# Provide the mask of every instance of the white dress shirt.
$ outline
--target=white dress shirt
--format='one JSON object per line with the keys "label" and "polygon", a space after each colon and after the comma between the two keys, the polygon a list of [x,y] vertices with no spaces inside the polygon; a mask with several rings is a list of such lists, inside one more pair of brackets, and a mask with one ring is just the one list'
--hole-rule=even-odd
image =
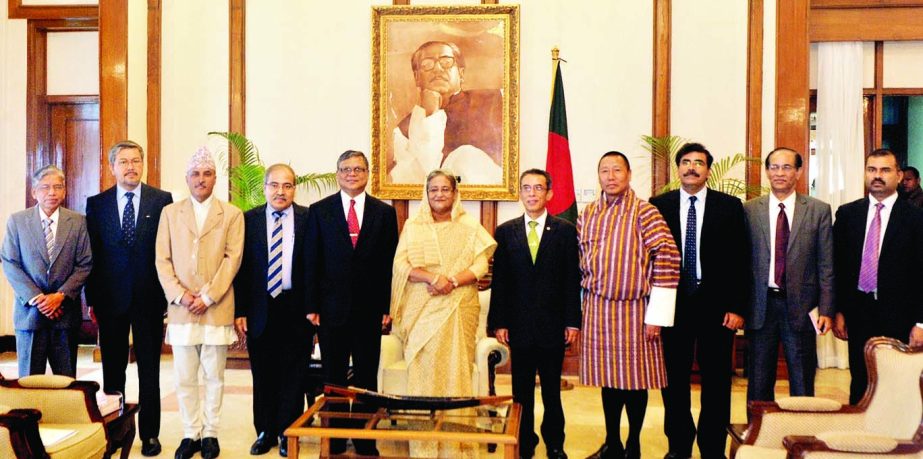
{"label": "white dress shirt", "polygon": [[[127,205],[128,201],[125,196],[129,191],[118,185],[116,187],[117,198],[118,216],[121,226],[125,207]],[[130,192],[135,193],[132,199],[133,209],[134,207],[135,223],[137,223],[141,193],[141,187],[140,185]]]}
{"label": "white dress shirt", "polygon": [[775,195],[770,193],[769,198],[769,220],[770,260],[768,276],[768,287],[773,288],[783,288],[783,286],[776,285],[775,280],[775,239],[777,223],[779,212],[779,204],[782,203],[785,207],[785,214],[787,218],[790,233],[793,223],[794,207],[796,204],[796,193],[794,191],[782,201],[779,201]]}
{"label": "white dress shirt", "polygon": [[535,228],[536,233],[540,242],[541,240],[547,219],[548,214],[546,209],[539,217],[533,220],[526,213],[524,216],[524,220],[525,230],[527,237],[530,230],[529,222],[534,221],[538,223]]}
{"label": "white dress shirt", "polygon": [[[283,249],[282,262],[282,290],[290,290],[292,286],[291,278],[294,240],[294,211],[291,205],[283,210],[282,223],[282,245]],[[267,247],[271,247],[272,241],[272,234],[275,223],[274,209],[268,205],[266,207],[267,231]]]}
{"label": "white dress shirt", "polygon": [[355,200],[355,209],[360,230],[363,223],[364,211],[364,207],[366,195],[364,191],[354,197],[350,197],[346,192],[341,190],[340,194],[344,212],[344,216],[348,219],[350,204],[350,200]]}
{"label": "white dress shirt", "polygon": [[[695,239],[696,255],[696,278],[700,280],[702,275],[701,270],[700,256],[701,250],[701,232],[704,215],[705,201],[707,193],[707,187],[704,187],[693,195],[697,198],[695,203],[696,217]],[[690,205],[689,199],[692,195],[688,193],[684,190],[680,188],[680,217],[681,233],[683,245],[680,247],[681,253],[685,246],[687,230],[686,226],[688,213]]]}

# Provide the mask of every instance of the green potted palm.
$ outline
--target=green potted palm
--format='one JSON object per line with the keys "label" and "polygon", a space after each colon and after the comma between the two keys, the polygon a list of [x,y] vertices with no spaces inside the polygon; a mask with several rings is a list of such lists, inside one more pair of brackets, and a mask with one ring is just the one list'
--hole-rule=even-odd
{"label": "green potted palm", "polygon": [[[713,163],[707,183],[708,188],[746,199],[747,194],[751,192],[758,195],[763,193],[763,188],[759,185],[747,185],[745,181],[727,176],[729,172],[739,165],[749,162],[760,162],[760,158],[752,157],[747,157],[740,153],[731,156],[722,158]],[[661,159],[665,158],[669,162],[671,170],[669,182],[659,189],[656,194],[660,194],[680,188],[681,184],[675,160],[678,150],[688,140],[678,136],[669,135],[665,136],[653,136],[643,135],[642,139],[644,148],[656,158]]]}
{"label": "green potted palm", "polygon": [[[235,166],[229,168],[229,186],[231,198],[230,203],[244,211],[265,204],[265,197],[263,191],[263,183],[266,167],[260,157],[258,149],[254,143],[242,134],[234,132],[220,132],[214,131],[207,134],[222,137],[228,141],[230,151],[236,153],[238,161]],[[336,186],[336,173],[309,173],[302,175],[296,175],[295,185],[320,193],[329,187]]]}

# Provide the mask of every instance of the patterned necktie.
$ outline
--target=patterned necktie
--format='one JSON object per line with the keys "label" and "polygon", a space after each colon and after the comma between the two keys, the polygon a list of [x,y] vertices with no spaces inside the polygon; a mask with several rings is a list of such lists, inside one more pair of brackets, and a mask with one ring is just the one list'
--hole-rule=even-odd
{"label": "patterned necktie", "polygon": [[884,206],[882,203],[876,203],[876,212],[867,232],[863,253],[861,261],[858,287],[861,291],[869,293],[877,290],[877,284],[879,253],[879,243],[881,228],[881,211]]}
{"label": "patterned necktie", "polygon": [[528,224],[530,228],[528,233],[527,238],[529,249],[533,263],[535,263],[539,246],[539,239],[536,231],[537,221],[529,221]]}
{"label": "patterned necktie", "polygon": [[283,264],[282,260],[283,254],[283,231],[282,218],[285,212],[277,211],[273,211],[274,223],[270,241],[267,283],[267,291],[272,298],[276,298],[282,292],[282,274]]}
{"label": "patterned necktie", "polygon": [[51,218],[41,220],[43,223],[43,232],[46,245],[47,253],[50,261],[51,259],[52,261],[55,248],[55,244],[54,235],[51,228],[53,221]]}
{"label": "patterned necktie", "polygon": [[694,196],[689,197],[690,204],[687,216],[683,254],[682,277],[685,281],[686,292],[692,293],[697,288],[696,249],[696,238],[697,218],[695,204],[698,197]]}
{"label": "patterned necktie", "polygon": [[135,215],[133,203],[134,192],[127,192],[125,195],[127,202],[124,208],[122,218],[122,226],[121,228],[123,240],[127,246],[132,246],[135,238]]}
{"label": "patterned necktie", "polygon": [[775,244],[775,251],[774,282],[780,288],[784,288],[787,246],[789,241],[790,231],[787,215],[784,210],[786,205],[779,203],[780,210],[776,221]]}
{"label": "patterned necktie", "polygon": [[360,231],[360,227],[358,221],[357,214],[355,208],[355,200],[351,198],[350,202],[350,206],[347,218],[347,222],[349,234],[352,244],[354,248],[356,247]]}

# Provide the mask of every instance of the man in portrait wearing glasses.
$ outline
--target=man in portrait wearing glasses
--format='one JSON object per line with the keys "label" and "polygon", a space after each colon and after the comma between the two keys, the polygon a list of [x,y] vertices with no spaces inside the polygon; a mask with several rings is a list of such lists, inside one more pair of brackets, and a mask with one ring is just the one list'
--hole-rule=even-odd
{"label": "man in portrait wearing glasses", "polygon": [[[307,319],[317,325],[325,383],[346,386],[350,359],[354,376],[349,385],[376,391],[382,329],[390,324],[390,309],[392,266],[398,239],[397,217],[394,208],[367,194],[365,190],[369,175],[369,163],[363,152],[348,150],[338,157],[336,175],[340,191],[317,202],[310,207],[305,245],[305,261],[304,280]],[[359,455],[378,455],[374,440],[352,440]],[[330,454],[342,454],[346,448],[345,439],[331,439]]]}
{"label": "man in portrait wearing glasses", "polygon": [[578,335],[581,321],[580,282],[581,278],[576,227],[567,221],[547,214],[546,204],[553,197],[551,175],[544,170],[529,169],[521,175],[520,199],[526,210],[525,215],[508,221],[497,228],[495,235],[498,245],[495,251],[488,328],[495,330],[495,336],[501,343],[510,345],[512,356],[513,393],[515,400],[523,405],[520,427],[520,458],[531,458],[538,443],[534,428],[535,374],[539,373],[544,411],[541,430],[545,443],[547,457],[556,459],[567,458],[563,448],[565,420],[560,395],[560,379],[565,346],[573,344]]}
{"label": "man in portrait wearing glasses", "polygon": [[833,247],[831,209],[828,204],[794,191],[802,173],[802,157],[797,151],[782,147],[770,152],[765,161],[765,170],[771,186],[771,193],[751,200],[744,205],[751,243],[752,287],[746,320],[749,356],[747,400],[774,400],[779,343],[783,349],[788,370],[789,392],[791,396],[813,396],[816,365],[816,334],[823,334],[832,329],[834,313]]}
{"label": "man in portrait wearing glasses", "polygon": [[81,292],[91,269],[92,261],[91,249],[84,216],[62,207],[66,194],[65,176],[63,170],[49,164],[33,173],[31,179],[32,196],[37,202],[37,206],[11,214],[8,221],[1,254],[3,271],[15,294],[13,313],[19,376],[45,373],[47,363],[55,374],[76,377],[77,330],[81,322]]}
{"label": "man in portrait wearing glasses", "polygon": [[99,340],[102,356],[104,391],[125,393],[127,367],[129,359],[129,329],[138,366],[139,405],[140,409],[138,422],[143,456],[156,456],[162,451],[159,440],[160,422],[160,365],[163,336],[163,319],[167,304],[154,264],[156,235],[162,209],[173,202],[172,195],[142,182],[144,171],[144,150],[139,144],[127,140],[113,144],[108,153],[110,169],[116,181],[115,186],[87,199],[86,215],[88,231],[96,262],[87,282],[86,293],[88,307],[99,328]]}
{"label": "man in portrait wearing glasses", "polygon": [[480,184],[500,184],[502,180],[502,127],[503,101],[501,91],[496,89],[462,89],[466,69],[464,56],[457,45],[451,42],[431,41],[423,44],[412,54],[411,65],[416,85],[419,90],[419,99],[409,114],[403,118],[393,132],[393,159],[395,163],[389,174],[393,183],[421,183],[428,172],[440,168],[449,168],[459,175],[463,183]]}
{"label": "man in portrait wearing glasses", "polygon": [[304,378],[312,345],[313,327],[306,319],[304,311],[304,244],[307,226],[308,209],[294,203],[296,174],[287,164],[274,164],[266,169],[264,176],[264,193],[267,203],[245,212],[245,238],[241,267],[235,278],[235,324],[238,331],[246,335],[253,383],[253,420],[257,438],[250,450],[251,455],[263,455],[278,443],[280,456],[287,457],[287,446],[282,432],[304,411]]}

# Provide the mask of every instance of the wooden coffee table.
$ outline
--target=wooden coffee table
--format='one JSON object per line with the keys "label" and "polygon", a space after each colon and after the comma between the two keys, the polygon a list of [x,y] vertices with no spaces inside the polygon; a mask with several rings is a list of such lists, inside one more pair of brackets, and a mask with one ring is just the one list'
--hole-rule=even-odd
{"label": "wooden coffee table", "polygon": [[[288,442],[288,457],[298,457],[300,437],[317,437],[321,439],[320,457],[329,457],[329,439],[333,438],[399,441],[422,441],[478,443],[503,445],[505,458],[511,459],[518,458],[518,438],[521,407],[518,403],[508,402],[496,407],[497,415],[474,413],[475,409],[423,411],[388,410],[380,407],[376,412],[365,413],[348,411],[349,399],[341,397],[324,397],[320,398],[284,432]],[[362,426],[347,427],[331,426],[337,420],[364,421]]]}

